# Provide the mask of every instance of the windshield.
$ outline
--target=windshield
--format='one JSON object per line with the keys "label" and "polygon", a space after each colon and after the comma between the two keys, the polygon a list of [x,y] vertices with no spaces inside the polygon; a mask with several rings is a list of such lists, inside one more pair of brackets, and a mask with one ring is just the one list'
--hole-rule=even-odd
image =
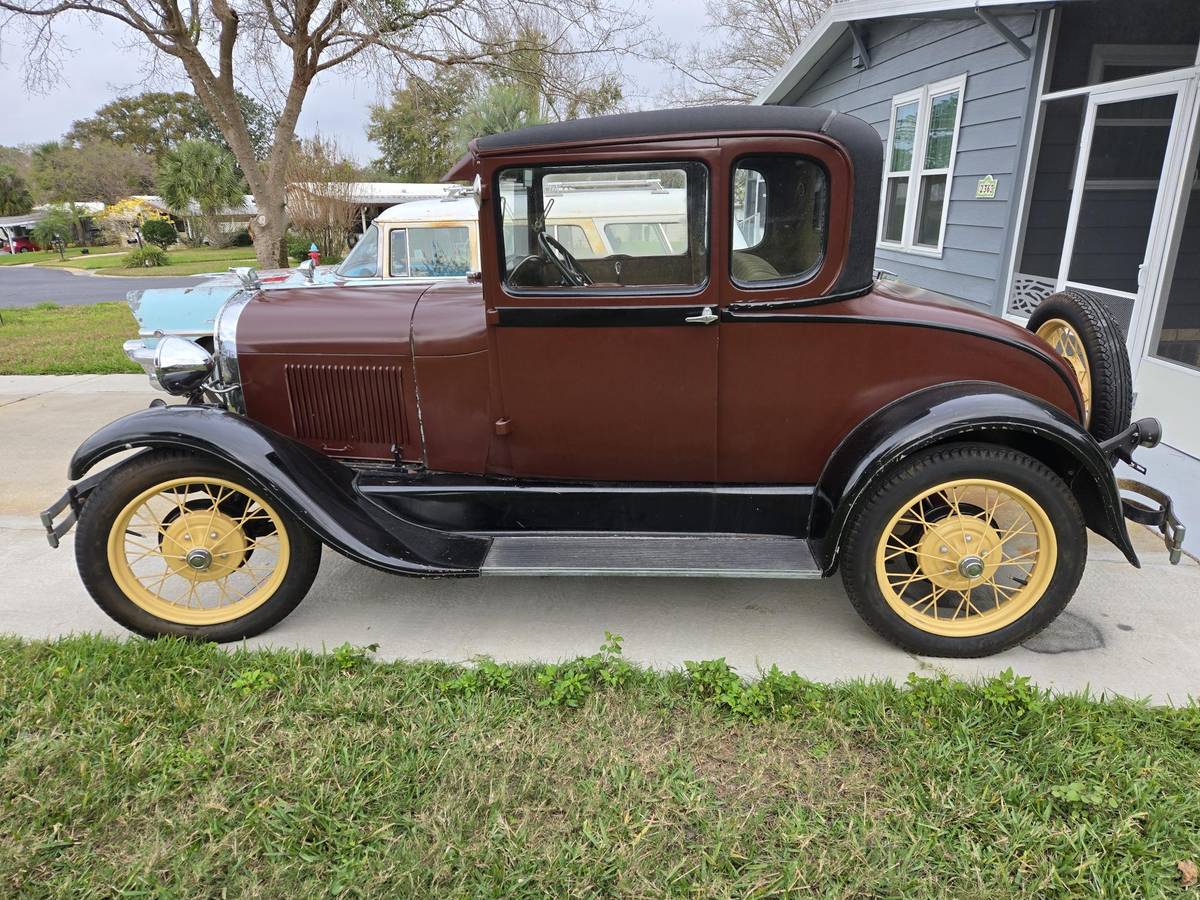
{"label": "windshield", "polygon": [[371,225],[345,259],[335,271],[338,276],[346,278],[361,278],[378,277],[378,249],[379,233],[376,225]]}

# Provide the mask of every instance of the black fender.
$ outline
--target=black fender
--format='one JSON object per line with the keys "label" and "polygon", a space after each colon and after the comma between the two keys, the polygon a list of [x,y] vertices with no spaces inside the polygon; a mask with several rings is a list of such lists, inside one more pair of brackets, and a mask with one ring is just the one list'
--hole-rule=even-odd
{"label": "black fender", "polygon": [[99,461],[123,450],[138,448],[181,448],[214,457],[238,469],[267,500],[286,508],[327,544],[351,559],[382,570],[413,575],[475,575],[491,542],[484,538],[452,534],[413,523],[389,513],[356,491],[356,471],[262,425],[216,407],[175,405],[154,407],[123,417],[103,427],[80,444],[69,465],[69,477],[76,481]]}
{"label": "black fender", "polygon": [[923,448],[949,442],[989,443],[1017,449],[1040,460],[1064,478],[1081,506],[1087,526],[1115,544],[1135,567],[1139,565],[1126,525],[1112,462],[1094,438],[1075,420],[1037,397],[993,382],[955,382],[919,390],[890,403],[861,422],[841,441],[827,461],[815,491],[809,526],[810,545],[825,574],[834,572],[846,523],[855,505],[895,462]]}

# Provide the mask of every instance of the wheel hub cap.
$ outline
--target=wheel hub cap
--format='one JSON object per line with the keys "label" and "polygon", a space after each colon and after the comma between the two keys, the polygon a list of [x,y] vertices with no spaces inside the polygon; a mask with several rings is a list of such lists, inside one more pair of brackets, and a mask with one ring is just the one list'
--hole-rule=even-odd
{"label": "wheel hub cap", "polygon": [[939,587],[959,590],[967,588],[975,581],[989,577],[996,567],[1000,554],[993,552],[1001,542],[999,535],[989,524],[974,516],[956,513],[938,521],[929,528],[919,544],[918,564],[930,581]]}
{"label": "wheel hub cap", "polygon": [[958,562],[958,570],[961,575],[969,579],[974,579],[980,577],[983,573],[985,569],[984,561],[978,556],[966,556]]}
{"label": "wheel hub cap", "polygon": [[203,548],[196,548],[189,551],[185,558],[187,564],[193,569],[199,571],[205,571],[212,565],[212,556],[211,552]]}
{"label": "wheel hub cap", "polygon": [[215,580],[226,577],[243,565],[248,557],[249,541],[238,522],[216,509],[192,509],[179,516],[167,526],[163,534],[162,544],[170,567],[176,572],[195,581]]}

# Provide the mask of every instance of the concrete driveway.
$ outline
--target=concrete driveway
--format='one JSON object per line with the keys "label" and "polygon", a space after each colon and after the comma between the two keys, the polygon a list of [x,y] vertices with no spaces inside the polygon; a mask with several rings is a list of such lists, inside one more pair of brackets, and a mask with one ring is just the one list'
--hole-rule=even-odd
{"label": "concrete driveway", "polygon": [[185,276],[131,277],[98,275],[91,273],[30,265],[0,266],[0,308],[8,306],[31,306],[50,301],[61,305],[84,305],[98,302],[124,300],[127,293],[133,290],[153,288],[186,287],[202,283],[206,276]]}
{"label": "concrete driveway", "polygon": [[[1028,645],[985,660],[952,661],[915,658],[880,640],[856,618],[837,579],[815,582],[736,580],[599,578],[407,579],[375,572],[327,551],[312,593],[288,619],[250,644],[327,649],[346,641],[359,645],[379,643],[379,657],[465,661],[483,653],[505,661],[552,660],[593,652],[607,629],[624,635],[627,656],[652,667],[676,667],[686,660],[723,656],[746,675],[773,664],[821,681],[877,677],[904,678],[909,672],[943,670],[966,677],[993,673],[1010,666],[1052,689],[1104,691],[1179,703],[1200,692],[1200,616],[1200,567],[1191,559],[1171,568],[1158,537],[1135,525],[1135,539],[1144,567],[1134,570],[1108,543],[1093,537],[1086,574],[1069,611]],[[0,595],[0,631],[36,638],[79,632],[125,633],[94,605],[78,581],[69,537],[57,551],[48,547],[35,514],[64,490],[66,461],[81,438],[117,416],[143,408],[155,395],[142,376],[0,377]]]}

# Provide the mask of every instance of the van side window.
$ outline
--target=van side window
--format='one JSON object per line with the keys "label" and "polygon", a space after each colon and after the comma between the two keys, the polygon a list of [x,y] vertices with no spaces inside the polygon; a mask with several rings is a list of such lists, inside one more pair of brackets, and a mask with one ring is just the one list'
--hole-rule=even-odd
{"label": "van side window", "polygon": [[450,227],[444,226],[430,227],[410,226],[406,228],[391,229],[389,241],[389,274],[394,277],[442,277],[465,276],[470,270],[470,236],[468,227]]}
{"label": "van side window", "polygon": [[736,284],[767,286],[801,281],[815,273],[824,257],[827,236],[828,178],[824,168],[812,159],[798,156],[743,157],[735,166],[732,183],[732,238],[730,267],[733,280]]}

